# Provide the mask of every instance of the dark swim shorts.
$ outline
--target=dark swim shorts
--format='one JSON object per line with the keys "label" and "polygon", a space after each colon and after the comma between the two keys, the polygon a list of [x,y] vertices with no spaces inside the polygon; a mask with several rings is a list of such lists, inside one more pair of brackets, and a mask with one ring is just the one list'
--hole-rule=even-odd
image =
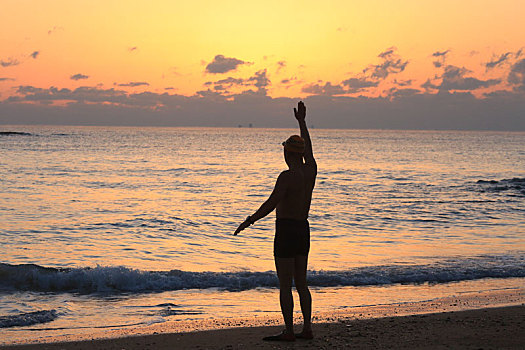
{"label": "dark swim shorts", "polygon": [[310,229],[308,220],[299,220],[278,218],[276,221],[276,230],[274,242],[274,256],[282,258],[292,258],[297,255],[308,256],[310,245]]}

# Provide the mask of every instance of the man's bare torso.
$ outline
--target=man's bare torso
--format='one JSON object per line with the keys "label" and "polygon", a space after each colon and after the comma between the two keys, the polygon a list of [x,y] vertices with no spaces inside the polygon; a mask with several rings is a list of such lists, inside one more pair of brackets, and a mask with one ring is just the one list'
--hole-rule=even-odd
{"label": "man's bare torso", "polygon": [[282,173],[286,173],[287,188],[285,196],[276,206],[276,217],[299,220],[307,220],[311,202],[313,189],[315,185],[316,169],[312,165],[303,164],[299,169],[287,170]]}

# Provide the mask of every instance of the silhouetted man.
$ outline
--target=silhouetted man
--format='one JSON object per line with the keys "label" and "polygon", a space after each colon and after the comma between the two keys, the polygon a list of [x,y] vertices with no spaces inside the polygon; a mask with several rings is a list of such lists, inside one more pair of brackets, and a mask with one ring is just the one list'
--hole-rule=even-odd
{"label": "silhouetted man", "polygon": [[[284,157],[289,169],[281,173],[276,182],[274,190],[270,196],[253,215],[249,216],[237,229],[234,234],[235,235],[276,209],[276,229],[274,243],[274,251],[275,263],[280,286],[280,304],[286,328],[281,334],[263,338],[264,340],[287,341],[293,341],[297,338],[313,339],[311,324],[311,296],[306,279],[308,254],[310,246],[310,233],[309,224],[307,220],[317,171],[317,165],[313,156],[311,141],[305,121],[306,108],[302,100],[294,111],[295,117],[299,124],[301,136],[293,135],[283,142],[284,150]],[[292,281],[295,281],[295,285],[299,295],[304,322],[302,332],[295,335],[293,329],[293,310]]]}

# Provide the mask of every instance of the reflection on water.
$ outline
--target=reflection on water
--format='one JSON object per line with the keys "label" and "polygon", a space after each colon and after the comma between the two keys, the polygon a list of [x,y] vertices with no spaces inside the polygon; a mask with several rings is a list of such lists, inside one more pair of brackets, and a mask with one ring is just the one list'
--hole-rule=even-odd
{"label": "reflection on water", "polygon": [[[0,162],[0,214],[3,218],[0,233],[4,263],[35,263],[43,266],[74,267],[119,265],[146,270],[233,271],[241,270],[264,271],[272,269],[273,218],[267,218],[237,237],[230,236],[238,223],[255,210],[270,193],[278,173],[285,168],[280,142],[296,130],[175,128],[37,127],[16,127],[16,131],[32,133],[22,136],[0,136],[0,146],[3,156]],[[394,262],[421,263],[438,256],[466,256],[524,250],[524,215],[525,133],[322,130],[313,130],[313,140],[319,171],[311,213],[312,243],[310,266],[314,269],[337,269]]]}

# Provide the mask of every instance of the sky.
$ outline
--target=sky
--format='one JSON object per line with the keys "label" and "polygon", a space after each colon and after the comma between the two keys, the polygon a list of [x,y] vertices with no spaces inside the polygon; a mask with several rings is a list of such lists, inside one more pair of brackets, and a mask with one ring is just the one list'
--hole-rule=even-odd
{"label": "sky", "polygon": [[301,98],[307,104],[309,123],[321,128],[525,130],[525,3],[521,0],[488,0],[307,1],[115,1],[1,0],[0,23],[0,124],[130,125],[159,126],[231,126],[288,127],[294,125],[292,108]]}

